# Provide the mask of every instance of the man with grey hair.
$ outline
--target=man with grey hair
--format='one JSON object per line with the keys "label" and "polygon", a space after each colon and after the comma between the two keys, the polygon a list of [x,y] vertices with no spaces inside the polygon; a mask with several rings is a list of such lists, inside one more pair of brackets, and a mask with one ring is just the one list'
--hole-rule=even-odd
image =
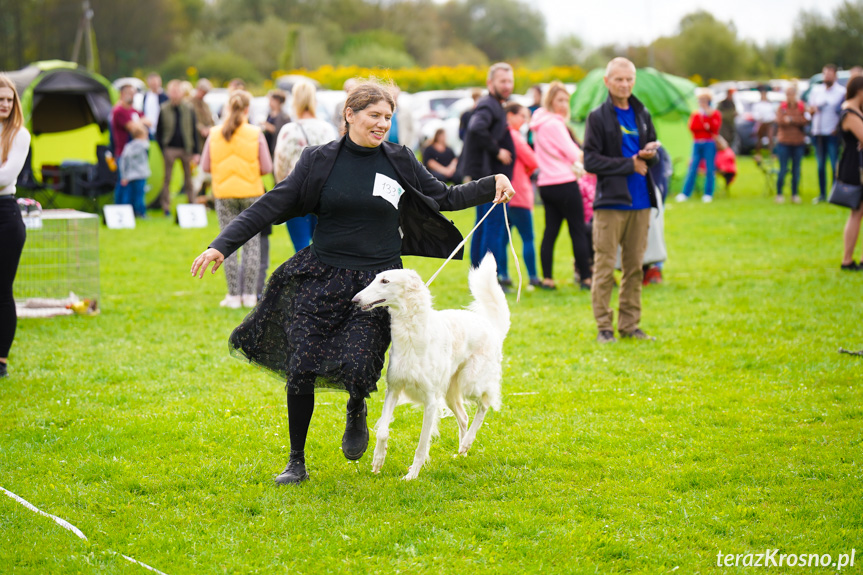
{"label": "man with grey hair", "polygon": [[595,254],[595,268],[592,285],[592,306],[598,330],[597,342],[616,343],[613,328],[613,313],[610,303],[614,281],[614,270],[619,248],[621,252],[622,274],[619,298],[618,331],[621,337],[642,340],[653,340],[639,328],[641,312],[642,264],[647,244],[647,237],[651,207],[657,207],[656,188],[647,167],[656,163],[659,145],[649,112],[632,93],[635,84],[636,70],[632,62],[620,57],[609,61],[604,79],[609,95],[608,99],[588,116],[585,134],[585,171],[598,175],[594,205],[593,239]]}
{"label": "man with grey hair", "polygon": [[[489,69],[486,82],[488,94],[479,100],[470,118],[465,136],[462,160],[465,180],[475,180],[497,173],[501,173],[512,179],[515,148],[508,127],[503,105],[512,95],[514,84],[513,68],[507,63],[501,62],[492,65]],[[472,266],[478,266],[486,252],[492,252],[497,261],[506,256],[506,230],[502,209],[494,211],[476,231],[472,240],[470,254]],[[477,223],[493,204],[477,205]]]}

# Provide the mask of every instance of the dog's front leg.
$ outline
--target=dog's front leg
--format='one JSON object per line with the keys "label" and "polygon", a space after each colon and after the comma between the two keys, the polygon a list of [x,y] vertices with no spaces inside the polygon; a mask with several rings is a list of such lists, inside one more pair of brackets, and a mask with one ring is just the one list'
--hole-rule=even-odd
{"label": "dog's front leg", "polygon": [[438,416],[438,405],[433,399],[425,407],[424,412],[422,429],[418,446],[416,451],[414,460],[404,480],[411,480],[417,477],[429,454],[431,436]]}
{"label": "dog's front leg", "polygon": [[375,473],[379,473],[384,463],[387,451],[390,424],[391,424],[399,393],[394,391],[393,387],[388,385],[385,395],[384,403],[381,416],[375,427],[376,433],[376,445],[373,458],[372,471]]}

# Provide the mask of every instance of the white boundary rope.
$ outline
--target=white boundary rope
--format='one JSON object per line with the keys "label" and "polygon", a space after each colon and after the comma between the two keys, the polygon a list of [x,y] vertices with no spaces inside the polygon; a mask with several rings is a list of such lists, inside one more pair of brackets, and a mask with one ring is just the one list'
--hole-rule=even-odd
{"label": "white boundary rope", "polygon": [[[467,241],[490,214],[493,209],[499,204],[494,202],[491,207],[483,216],[472,229],[456,247],[450,255],[430,278],[426,283],[426,287],[429,287],[443,269],[466,243]],[[507,232],[512,253],[514,257],[519,281],[517,296],[516,301],[519,302],[522,286],[522,275],[519,261],[512,242],[511,230],[510,230],[506,206],[503,204],[504,215]]]}
{"label": "white boundary rope", "polygon": [[[76,527],[67,521],[61,518],[43,511],[39,509],[24,499],[0,486],[0,490],[8,496],[33,512],[48,518],[86,542],[90,540]],[[123,554],[119,554],[126,560],[139,565],[146,569],[161,575],[168,575],[163,572]],[[116,555],[117,553],[109,550],[109,552]]]}

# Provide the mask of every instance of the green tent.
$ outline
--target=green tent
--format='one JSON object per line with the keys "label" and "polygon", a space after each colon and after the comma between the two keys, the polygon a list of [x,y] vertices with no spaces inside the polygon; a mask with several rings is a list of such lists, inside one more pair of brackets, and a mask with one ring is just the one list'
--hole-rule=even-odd
{"label": "green tent", "polygon": [[[646,107],[651,114],[659,139],[670,154],[675,164],[676,171],[680,164],[687,162],[691,153],[691,138],[687,124],[690,113],[697,105],[694,94],[696,85],[688,79],[660,72],[652,68],[641,68],[636,71],[636,80],[633,93]],[[605,69],[594,69],[579,84],[570,101],[571,117],[579,133],[583,134],[584,122],[591,111],[607,100],[608,93],[603,80]]]}
{"label": "green tent", "polygon": [[[77,160],[91,164],[97,163],[97,145],[107,146],[109,142],[108,128],[113,103],[117,100],[117,93],[108,80],[103,77],[80,68],[75,63],[56,60],[34,63],[20,70],[6,73],[16,85],[19,93],[26,127],[31,134],[31,167],[35,182],[42,183],[42,165],[59,165],[68,160]],[[88,202],[82,197],[61,196],[54,201],[60,207],[88,209]],[[35,196],[39,199],[44,192],[36,192]]]}

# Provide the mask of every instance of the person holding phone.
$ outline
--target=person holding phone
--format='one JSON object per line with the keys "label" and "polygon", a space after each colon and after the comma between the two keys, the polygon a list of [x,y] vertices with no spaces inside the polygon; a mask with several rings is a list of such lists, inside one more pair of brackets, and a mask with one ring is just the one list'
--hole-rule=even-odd
{"label": "person holding phone", "polygon": [[646,248],[651,207],[657,207],[656,188],[647,167],[656,163],[659,145],[649,111],[632,93],[636,78],[636,68],[630,60],[620,57],[609,61],[604,79],[610,97],[589,115],[585,132],[584,167],[587,172],[597,174],[597,184],[594,205],[593,241],[595,266],[591,291],[593,310],[598,330],[597,342],[605,344],[617,342],[613,329],[613,312],[610,305],[618,247],[621,251],[622,276],[619,299],[618,331],[621,337],[642,340],[653,340],[640,327],[643,272],[642,265]]}

